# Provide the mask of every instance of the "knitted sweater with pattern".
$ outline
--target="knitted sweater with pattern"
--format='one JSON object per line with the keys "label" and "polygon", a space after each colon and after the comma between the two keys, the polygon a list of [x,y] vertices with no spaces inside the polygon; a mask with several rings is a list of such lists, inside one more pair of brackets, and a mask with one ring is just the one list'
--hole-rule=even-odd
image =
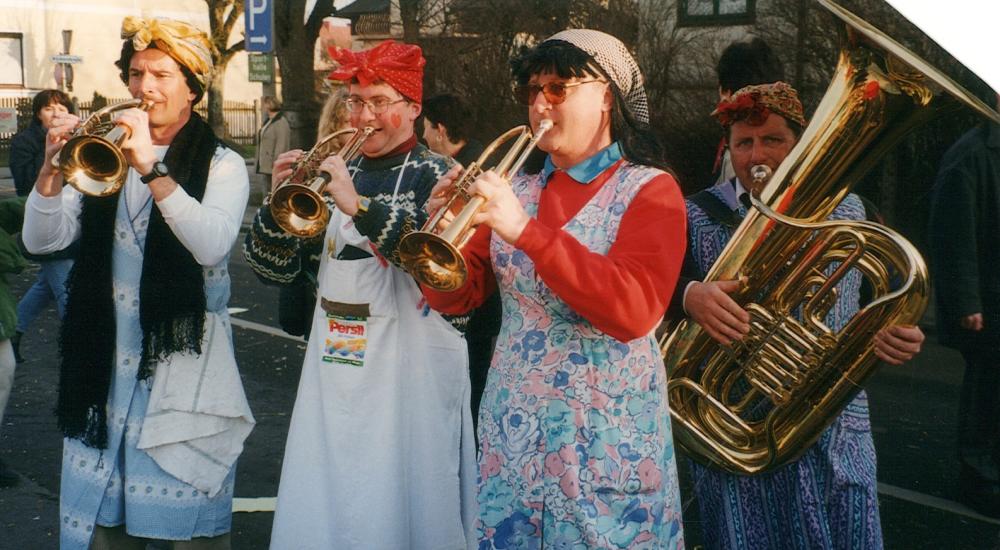
{"label": "knitted sweater with pattern", "polygon": [[[418,228],[424,218],[423,207],[435,183],[450,167],[453,161],[430,151],[420,143],[409,151],[409,160],[405,151],[385,157],[373,158],[361,157],[348,165],[357,192],[372,200],[368,211],[354,216],[355,228],[375,245],[381,255],[400,268],[397,248],[398,242],[404,234]],[[267,285],[290,285],[304,272],[311,274],[313,281],[318,271],[325,235],[303,239],[283,231],[273,218],[268,202],[265,201],[255,217],[244,244],[244,257],[255,273]],[[445,316],[455,327],[464,332],[469,316]],[[335,208],[331,200],[327,198],[329,208]],[[401,181],[399,177],[401,167],[404,171]],[[397,179],[400,186],[396,192]]]}

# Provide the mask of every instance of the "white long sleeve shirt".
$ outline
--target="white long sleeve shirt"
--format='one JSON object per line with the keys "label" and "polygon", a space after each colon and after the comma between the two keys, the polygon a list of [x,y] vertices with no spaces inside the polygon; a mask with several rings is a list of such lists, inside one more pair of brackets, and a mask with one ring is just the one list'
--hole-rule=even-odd
{"label": "white long sleeve shirt", "polygon": [[[211,266],[219,263],[225,258],[238,236],[249,194],[249,180],[244,159],[232,150],[219,147],[212,160],[204,197],[200,203],[179,186],[167,197],[156,203],[166,222],[180,242],[189,250],[200,265]],[[34,254],[44,254],[61,250],[80,237],[81,228],[79,218],[82,207],[82,194],[67,184],[59,196],[45,197],[32,190],[27,199],[22,237],[27,250]],[[149,188],[141,182],[135,169],[130,168],[122,191],[128,212],[139,213],[152,198]],[[155,155],[161,160],[165,156],[168,146],[154,146]]]}

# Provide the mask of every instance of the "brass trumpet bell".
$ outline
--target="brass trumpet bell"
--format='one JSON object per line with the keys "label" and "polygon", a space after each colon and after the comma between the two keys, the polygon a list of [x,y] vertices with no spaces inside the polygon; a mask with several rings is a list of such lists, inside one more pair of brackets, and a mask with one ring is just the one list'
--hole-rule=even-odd
{"label": "brass trumpet bell", "polygon": [[273,193],[269,201],[272,215],[276,222],[284,231],[302,238],[315,236],[324,231],[329,221],[330,211],[321,193],[330,180],[329,174],[318,171],[318,165],[327,156],[326,152],[333,140],[347,134],[351,136],[336,154],[347,162],[356,158],[365,140],[374,133],[374,128],[367,127],[362,130],[351,128],[336,131],[324,137],[296,163],[290,176],[280,183]]}
{"label": "brass trumpet bell", "polygon": [[[519,126],[509,130],[494,140],[484,151],[477,160],[470,164],[456,181],[448,201],[429,218],[420,231],[408,233],[401,238],[398,248],[401,264],[420,282],[439,291],[453,291],[464,285],[467,277],[467,268],[461,250],[474,233],[476,227],[471,221],[487,201],[481,196],[469,196],[468,187],[483,173],[491,168],[482,168],[503,144],[511,140],[515,140],[502,159],[491,169],[508,182],[520,169],[544,133],[552,127],[551,119],[542,119],[534,136],[527,126]],[[445,229],[441,228],[442,222],[449,212],[454,217]]]}
{"label": "brass trumpet bell", "polygon": [[106,107],[92,114],[63,146],[58,155],[53,160],[53,165],[60,169],[66,182],[85,195],[97,197],[109,196],[118,192],[125,183],[129,167],[120,146],[130,135],[129,128],[117,124],[108,131],[107,126],[114,122],[102,122],[101,119],[116,111],[135,108],[147,111],[154,105],[151,101],[135,99]]}

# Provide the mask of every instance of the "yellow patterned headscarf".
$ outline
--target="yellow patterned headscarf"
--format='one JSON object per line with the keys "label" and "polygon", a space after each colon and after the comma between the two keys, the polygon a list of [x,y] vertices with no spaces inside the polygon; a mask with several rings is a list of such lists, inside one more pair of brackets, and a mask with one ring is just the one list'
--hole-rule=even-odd
{"label": "yellow patterned headscarf", "polygon": [[[151,19],[129,16],[122,21],[121,34],[122,39],[131,40],[135,51],[143,51],[152,44],[191,71],[204,89],[210,76],[213,66],[211,55],[211,45],[205,33],[193,26],[183,22],[169,19]],[[127,72],[128,67],[124,67],[122,72]]]}

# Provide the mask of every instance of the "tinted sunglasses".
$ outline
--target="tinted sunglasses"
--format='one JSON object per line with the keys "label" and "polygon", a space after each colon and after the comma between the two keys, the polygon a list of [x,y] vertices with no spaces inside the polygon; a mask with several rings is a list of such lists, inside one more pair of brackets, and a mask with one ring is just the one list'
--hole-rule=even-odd
{"label": "tinted sunglasses", "polygon": [[543,85],[533,84],[527,84],[514,86],[513,91],[514,97],[517,102],[524,105],[530,105],[534,103],[539,92],[543,93],[547,102],[554,105],[562,103],[566,99],[567,89],[585,84],[597,82],[606,84],[605,80],[593,79],[595,80],[580,81],[567,83],[567,82],[552,81]]}

